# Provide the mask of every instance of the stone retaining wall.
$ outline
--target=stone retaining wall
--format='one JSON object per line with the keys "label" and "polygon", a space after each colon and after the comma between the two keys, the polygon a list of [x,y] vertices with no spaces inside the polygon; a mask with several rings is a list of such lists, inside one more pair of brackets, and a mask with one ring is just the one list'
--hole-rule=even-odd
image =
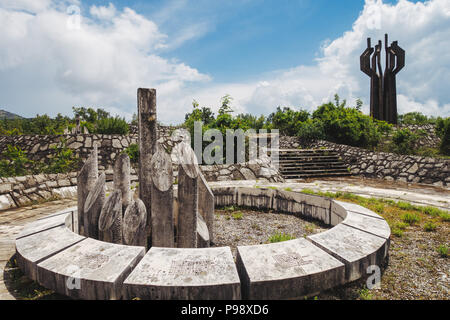
{"label": "stone retaining wall", "polygon": [[395,180],[405,182],[429,184],[437,186],[445,186],[450,185],[450,160],[416,156],[400,155],[391,153],[375,152],[360,148],[337,144],[326,141],[319,141],[314,144],[314,147],[322,147],[336,151],[340,156],[344,162],[350,166],[351,173],[367,177],[378,178],[389,180]]}
{"label": "stone retaining wall", "polygon": [[[20,147],[26,153],[28,158],[37,162],[46,162],[48,158],[52,157],[55,152],[52,148],[61,145],[61,141],[65,141],[67,147],[73,150],[75,156],[79,158],[83,163],[92,151],[94,144],[98,144],[99,160],[99,170],[112,170],[115,159],[124,149],[138,142],[138,134],[122,135],[90,134],[68,134],[66,135],[31,135],[9,136],[0,136],[0,158],[2,153],[7,150],[7,145],[12,145]],[[159,140],[166,148],[175,144],[171,136],[175,128],[169,127],[161,127],[159,130]]]}
{"label": "stone retaining wall", "polygon": [[[361,148],[338,144],[322,140],[311,142],[305,141],[298,137],[286,136],[281,136],[279,141],[280,145],[280,149],[319,148],[326,148],[337,152],[345,163],[349,165],[352,174],[373,178],[379,178],[389,180],[394,180],[411,183],[416,183],[431,184],[437,186],[446,186],[450,185],[450,160],[408,155],[400,155],[392,153],[376,152]],[[406,128],[416,133],[421,130],[427,133],[423,138],[418,140],[418,147],[435,147],[440,144],[440,139],[436,136],[434,125],[405,125],[393,129]]]}
{"label": "stone retaining wall", "polygon": [[[77,176],[77,172],[62,174],[45,174],[16,177],[0,178],[0,210],[6,210],[12,208],[24,206],[59,198],[69,198],[76,197]],[[253,164],[213,165],[200,167],[207,181],[249,180],[254,180],[274,182],[282,182],[283,179],[275,168],[269,163],[260,159]],[[113,170],[102,170],[106,175],[107,187],[112,184],[113,178]],[[131,180],[134,184],[138,182],[138,177],[135,169],[131,169]],[[177,183],[178,167],[174,162],[174,183]]]}

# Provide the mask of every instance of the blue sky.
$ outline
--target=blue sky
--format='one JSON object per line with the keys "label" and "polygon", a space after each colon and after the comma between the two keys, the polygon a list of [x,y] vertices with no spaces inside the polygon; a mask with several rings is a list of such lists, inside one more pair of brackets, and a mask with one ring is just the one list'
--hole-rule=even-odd
{"label": "blue sky", "polygon": [[262,73],[280,69],[286,69],[300,64],[309,65],[314,63],[314,58],[318,55],[321,44],[327,39],[334,39],[350,28],[364,6],[364,0],[290,0],[284,1],[244,0],[232,1],[198,0],[190,1],[188,5],[180,5],[185,1],[85,1],[83,7],[87,9],[91,5],[107,5],[111,2],[118,8],[130,7],[157,23],[161,31],[169,36],[175,36],[186,26],[199,24],[206,29],[197,37],[172,50],[161,53],[165,57],[180,60],[197,69],[214,77],[215,81],[232,81],[238,78],[242,80],[254,78]]}
{"label": "blue sky", "polygon": [[[46,113],[53,116],[57,113],[70,114],[72,105],[102,107],[113,113],[130,118],[135,111],[136,89],[140,87],[155,87],[158,92],[159,119],[166,123],[179,123],[191,108],[192,99],[217,110],[221,96],[231,94],[236,111],[267,115],[279,105],[312,110],[318,105],[331,99],[336,92],[352,104],[359,97],[365,102],[363,111],[368,112],[369,79],[359,71],[359,56],[365,48],[367,36],[375,43],[386,32],[407,51],[406,66],[398,76],[399,112],[419,111],[431,115],[450,116],[450,94],[447,89],[450,78],[450,0],[415,1],[401,0],[290,0],[286,1],[242,0],[89,1],[85,0],[0,0],[0,41],[5,45],[0,48],[0,108],[26,116]],[[80,9],[81,24],[79,29],[68,28],[67,22],[75,16],[68,12],[70,5]],[[24,86],[29,94],[21,93]]]}

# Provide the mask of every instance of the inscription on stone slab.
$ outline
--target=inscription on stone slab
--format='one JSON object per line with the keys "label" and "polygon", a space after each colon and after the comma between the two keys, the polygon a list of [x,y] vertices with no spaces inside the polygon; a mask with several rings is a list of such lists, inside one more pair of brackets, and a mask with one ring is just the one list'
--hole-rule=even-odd
{"label": "inscription on stone slab", "polygon": [[240,281],[232,255],[229,247],[195,249],[181,248],[162,248],[152,247],[146,255],[136,267],[124,283],[127,298],[138,297],[144,299],[240,299]]}
{"label": "inscription on stone slab", "polygon": [[273,244],[238,247],[237,265],[241,277],[243,297],[245,299],[278,299],[297,298],[343,283],[344,279],[344,265],[321,249],[305,239],[297,239]]}
{"label": "inscription on stone slab", "polygon": [[282,254],[274,255],[273,258],[275,261],[284,267],[288,268],[292,267],[301,266],[313,263],[313,261],[311,260],[304,260],[304,258],[297,253],[293,253],[291,254]]}
{"label": "inscription on stone slab", "polygon": [[[38,282],[47,288],[51,289],[59,293],[76,298],[101,300],[108,299],[118,299],[121,295],[121,283],[129,274],[133,268],[145,254],[145,248],[141,247],[127,246],[103,242],[88,238],[53,256],[38,264],[37,268],[38,276]],[[65,284],[72,279],[76,279],[80,281],[80,288],[70,288]]]}

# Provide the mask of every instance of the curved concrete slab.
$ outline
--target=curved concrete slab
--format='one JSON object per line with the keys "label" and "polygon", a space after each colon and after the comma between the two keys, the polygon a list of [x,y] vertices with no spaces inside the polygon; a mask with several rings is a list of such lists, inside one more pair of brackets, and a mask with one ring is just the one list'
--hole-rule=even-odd
{"label": "curved concrete slab", "polygon": [[240,281],[230,248],[228,247],[193,249],[181,248],[159,248],[153,246],[124,282],[124,298],[129,299],[135,298],[157,300],[191,300],[229,300],[240,299]]}
{"label": "curved concrete slab", "polygon": [[145,254],[145,248],[121,245],[103,242],[88,238],[45,260],[37,265],[37,281],[42,285],[57,292],[77,299],[98,300],[120,299],[123,280],[128,276],[133,268]]}
{"label": "curved concrete slab", "polygon": [[244,299],[283,299],[302,298],[306,295],[311,295],[344,283],[345,265],[305,239],[296,239],[284,242],[270,244],[238,247],[237,264],[242,284],[242,294]]}
{"label": "curved concrete slab", "polygon": [[72,232],[66,226],[63,225],[50,229],[21,238],[16,241],[17,262],[24,272],[26,274],[33,280],[37,280],[37,264],[46,259],[83,240],[87,238],[78,235]]}
{"label": "curved concrete slab", "polygon": [[346,281],[353,281],[367,274],[366,270],[369,265],[376,265],[380,266],[387,254],[389,245],[389,240],[368,233],[343,224],[340,224],[335,227],[325,232],[306,237],[314,244],[321,248],[345,264]]}

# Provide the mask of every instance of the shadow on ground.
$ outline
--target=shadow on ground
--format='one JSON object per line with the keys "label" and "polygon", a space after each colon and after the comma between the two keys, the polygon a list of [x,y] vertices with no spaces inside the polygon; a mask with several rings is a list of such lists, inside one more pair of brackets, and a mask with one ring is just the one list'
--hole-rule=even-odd
{"label": "shadow on ground", "polygon": [[57,294],[52,291],[45,288],[41,286],[36,282],[28,278],[20,269],[17,265],[15,253],[11,258],[6,264],[3,275],[5,286],[9,292],[15,299],[20,300],[70,300],[68,297]]}

